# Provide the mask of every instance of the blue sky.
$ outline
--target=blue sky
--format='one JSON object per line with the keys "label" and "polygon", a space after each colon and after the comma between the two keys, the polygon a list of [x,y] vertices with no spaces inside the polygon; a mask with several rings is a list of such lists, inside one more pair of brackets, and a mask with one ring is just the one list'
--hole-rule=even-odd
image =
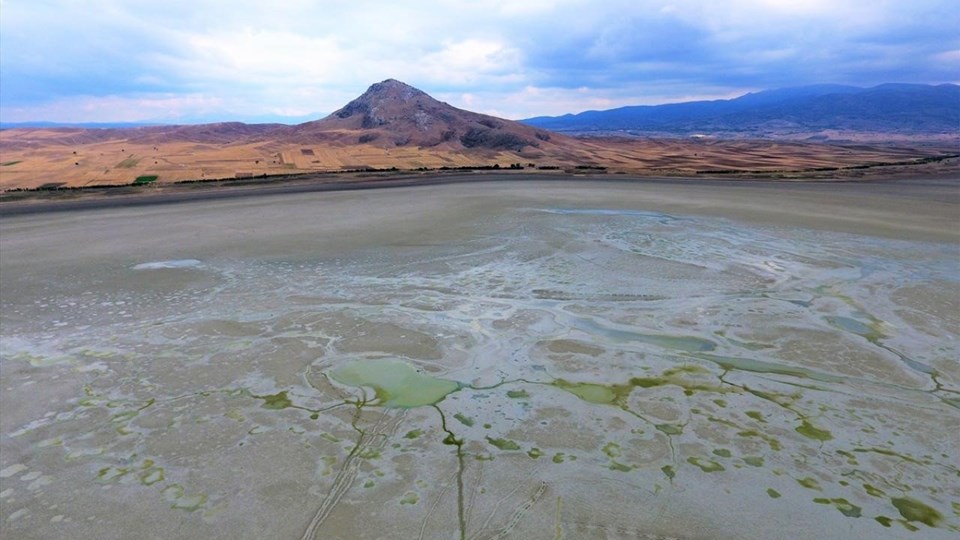
{"label": "blue sky", "polygon": [[632,105],[734,97],[750,91],[807,84],[838,83],[869,86],[885,82],[960,83],[960,12],[954,0],[460,0],[388,1],[338,0],[318,1],[166,0],[162,2],[127,0],[0,0],[0,121],[121,122],[280,121],[295,122],[335,110],[376,82],[388,78],[400,79],[456,106],[512,119]]}

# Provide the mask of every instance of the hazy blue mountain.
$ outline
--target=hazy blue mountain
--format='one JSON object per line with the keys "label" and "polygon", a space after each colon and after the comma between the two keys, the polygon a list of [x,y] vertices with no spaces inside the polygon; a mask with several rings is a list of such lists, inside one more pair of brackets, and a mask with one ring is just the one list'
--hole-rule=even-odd
{"label": "hazy blue mountain", "polygon": [[674,133],[678,135],[721,133],[731,135],[768,136],[829,131],[904,134],[955,134],[960,132],[960,85],[884,84],[870,88],[836,85],[819,85],[779,89],[747,94],[731,100],[702,101],[654,106],[631,106],[603,111],[591,111],[554,117],[538,117],[521,121],[533,126],[563,132],[619,131],[661,133]]}

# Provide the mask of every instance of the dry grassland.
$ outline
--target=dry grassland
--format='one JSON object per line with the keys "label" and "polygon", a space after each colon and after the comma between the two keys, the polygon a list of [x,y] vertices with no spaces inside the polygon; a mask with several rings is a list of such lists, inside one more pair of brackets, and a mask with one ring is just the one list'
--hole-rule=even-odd
{"label": "dry grassland", "polygon": [[233,143],[209,143],[178,141],[140,143],[120,138],[91,142],[74,133],[48,129],[21,129],[0,131],[0,190],[132,184],[139,177],[156,175],[158,185],[186,181],[370,168],[427,169],[518,163],[567,169],[579,166],[598,166],[633,174],[710,174],[725,171],[772,173],[909,161],[956,151],[948,145],[904,146],[855,145],[762,141],[677,139],[570,139],[522,152],[460,150],[406,146],[389,147],[373,144],[346,144],[334,141],[315,144],[271,140]]}

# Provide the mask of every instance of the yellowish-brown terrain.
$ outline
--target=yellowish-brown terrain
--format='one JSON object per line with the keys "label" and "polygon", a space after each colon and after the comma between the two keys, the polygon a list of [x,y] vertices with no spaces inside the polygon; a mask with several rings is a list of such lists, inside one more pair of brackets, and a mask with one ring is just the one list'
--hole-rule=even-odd
{"label": "yellowish-brown terrain", "polygon": [[956,157],[941,162],[944,156],[957,155],[955,143],[840,144],[763,140],[592,138],[576,138],[497,118],[457,109],[399,81],[389,80],[373,85],[366,93],[324,119],[299,125],[225,123],[191,126],[162,126],[126,129],[12,129],[0,131],[0,191],[64,187],[83,187],[140,183],[169,184],[185,181],[242,178],[364,169],[413,170],[520,164],[526,169],[567,170],[590,167],[641,175],[745,174],[790,175],[860,174],[868,168],[933,160],[935,168],[957,170]]}
{"label": "yellowish-brown terrain", "polygon": [[485,150],[477,152],[407,146],[390,148],[374,144],[346,145],[342,143],[296,144],[280,141],[263,141],[228,143],[201,143],[175,140],[153,143],[132,142],[119,133],[116,138],[90,143],[76,140],[71,133],[52,129],[21,129],[0,131],[0,190],[33,189],[43,186],[79,187],[132,184],[140,176],[157,175],[157,183],[167,184],[182,181],[374,168],[385,169],[394,167],[404,170],[423,168],[462,167],[499,164],[502,168],[514,163],[567,169],[579,166],[601,166],[634,174],[693,174],[722,171],[755,171],[774,172],[849,167],[917,160],[950,152],[946,146],[845,146],[830,144],[762,141],[586,139],[570,139],[549,149],[523,152]]}

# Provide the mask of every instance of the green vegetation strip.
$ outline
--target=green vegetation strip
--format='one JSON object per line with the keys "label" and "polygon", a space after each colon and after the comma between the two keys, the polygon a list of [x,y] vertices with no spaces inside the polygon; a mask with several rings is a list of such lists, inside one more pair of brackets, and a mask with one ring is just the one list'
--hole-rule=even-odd
{"label": "green vegetation strip", "polygon": [[143,185],[151,183],[158,179],[158,175],[143,175],[137,177],[133,183],[133,185]]}

